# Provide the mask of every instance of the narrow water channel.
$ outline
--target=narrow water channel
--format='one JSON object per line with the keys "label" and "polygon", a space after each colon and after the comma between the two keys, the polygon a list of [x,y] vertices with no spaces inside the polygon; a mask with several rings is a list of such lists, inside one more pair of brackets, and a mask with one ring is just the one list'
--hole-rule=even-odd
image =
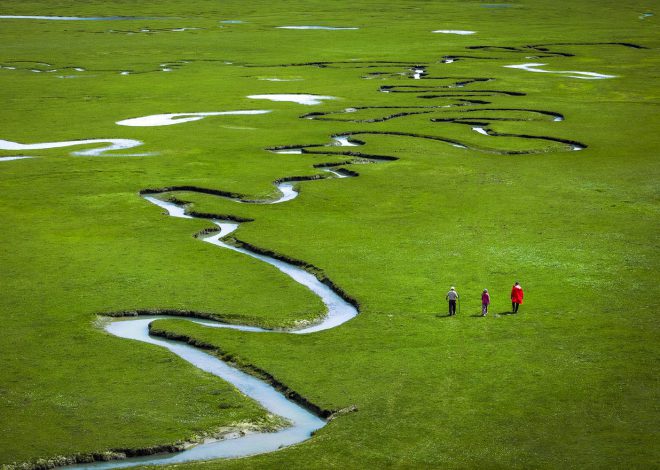
{"label": "narrow water channel", "polygon": [[[209,327],[234,329],[262,334],[306,334],[333,328],[355,317],[358,313],[357,309],[307,271],[288,263],[242,248],[228,244],[222,240],[238,228],[238,223],[219,220],[211,220],[221,231],[202,239],[206,242],[258,259],[276,268],[317,295],[326,307],[327,313],[322,321],[297,330],[283,331],[273,331],[246,325],[235,325],[186,317],[156,316],[116,320],[106,326],[107,332],[118,337],[147,343],[163,347],[195,366],[233,384],[242,393],[258,402],[268,411],[284,418],[290,422],[290,426],[276,432],[258,432],[221,440],[213,439],[191,447],[181,452],[129,458],[122,460],[75,465],[68,468],[112,469],[143,465],[165,465],[192,461],[239,457],[270,452],[307,440],[314,432],[325,425],[326,421],[294,402],[289,400],[269,384],[239,370],[216,357],[185,343],[149,336],[149,324],[156,320],[166,318],[182,318]],[[146,200],[166,210],[171,217],[191,218],[181,206],[145,195]],[[282,185],[282,197],[269,203],[283,202],[298,196],[290,184]]]}

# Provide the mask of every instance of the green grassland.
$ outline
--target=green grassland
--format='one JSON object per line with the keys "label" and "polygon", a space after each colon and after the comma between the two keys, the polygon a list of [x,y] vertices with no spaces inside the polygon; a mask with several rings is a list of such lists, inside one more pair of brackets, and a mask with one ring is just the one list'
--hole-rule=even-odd
{"label": "green grassland", "polygon": [[[178,442],[233,426],[271,427],[274,419],[228,385],[158,348],[115,338],[103,332],[104,313],[167,309],[210,313],[228,321],[279,328],[323,315],[323,304],[308,291],[268,265],[194,239],[210,222],[169,218],[138,195],[141,190],[185,185],[234,192],[255,200],[277,197],[274,180],[325,174],[313,165],[348,160],[342,147],[309,148],[322,154],[285,155],[264,150],[276,146],[328,144],[332,135],[348,133],[366,144],[347,150],[398,158],[387,162],[345,165],[360,177],[299,182],[300,197],[283,205],[250,205],[185,190],[162,195],[189,202],[189,210],[255,219],[236,231],[235,238],[314,265],[360,304],[360,316],[338,328],[305,336],[210,330],[179,320],[158,320],[156,328],[210,343],[242,365],[258,366],[323,409],[340,409],[355,405],[359,411],[338,417],[303,444],[258,457],[184,465],[191,468],[655,468],[658,464],[658,188],[660,35],[651,3],[639,1],[606,2],[517,0],[507,3],[408,0],[393,2],[256,1],[58,2],[0,0],[1,15],[134,16],[140,19],[112,21],[0,20],[0,139],[28,143],[100,138],[139,139],[145,145],[102,157],[71,156],[79,147],[19,152],[0,150],[0,157],[21,154],[38,158],[0,162],[0,309],[4,329],[0,345],[0,464]],[[240,110],[271,109],[271,114],[215,117],[167,127],[121,127],[115,121],[152,114]],[[480,98],[490,104],[424,110],[431,112],[365,123],[404,108],[457,104],[458,95],[480,90],[519,92],[524,97],[496,93]],[[588,145],[578,153],[555,141],[479,135],[466,124],[430,120],[476,117],[497,133],[552,137]],[[317,106],[249,99],[247,94],[308,93],[338,97]],[[601,81],[504,68],[503,64],[545,63],[544,69],[587,71],[618,76]],[[380,86],[446,85],[468,77],[493,79],[459,88],[381,93]],[[482,45],[520,48],[530,44],[562,44],[546,48],[575,55],[527,59],[540,52],[465,49]],[[525,287],[525,302],[518,315],[509,315],[509,289],[516,279]],[[444,295],[451,284],[462,294],[460,315],[447,319]],[[287,24],[360,27],[341,31],[276,29]],[[446,138],[467,144],[468,150],[435,140],[370,132],[389,132]],[[479,319],[481,289],[492,292],[491,314]],[[407,66],[385,62],[427,66],[427,79],[411,80]],[[360,110],[312,119],[299,119],[309,112],[339,112],[351,106]],[[517,110],[541,110],[563,114],[564,121]],[[471,36],[430,33],[439,29],[475,30]],[[474,56],[443,65],[442,56]],[[183,27],[200,28],[188,31],[139,32]],[[81,66],[87,72],[45,70]],[[324,61],[329,66],[285,65]],[[155,153],[145,157],[121,157],[130,153]]]}

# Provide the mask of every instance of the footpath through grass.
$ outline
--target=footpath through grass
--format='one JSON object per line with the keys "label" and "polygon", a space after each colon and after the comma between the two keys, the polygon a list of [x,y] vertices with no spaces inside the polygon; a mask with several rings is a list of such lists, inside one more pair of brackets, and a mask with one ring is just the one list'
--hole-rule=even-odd
{"label": "footpath through grass", "polygon": [[[337,329],[306,336],[213,331],[178,320],[159,320],[156,327],[211,343],[243,365],[255,365],[326,410],[356,406],[358,411],[335,419],[308,442],[265,456],[184,466],[230,468],[510,467],[651,468],[658,464],[658,167],[658,19],[644,2],[547,2],[528,0],[499,4],[479,2],[283,2],[275,8],[268,2],[22,2],[0,0],[0,14],[139,18],[107,21],[0,20],[1,140],[30,143],[106,138],[139,139],[145,145],[104,157],[71,156],[71,152],[94,146],[0,152],[0,158],[19,154],[36,158],[0,162],[0,310],[5,331],[0,346],[0,464],[171,443],[231,427],[269,427],[274,420],[230,387],[157,348],[111,337],[101,330],[99,313],[168,309],[212,313],[229,321],[278,327],[322,315],[322,303],[303,288],[261,262],[193,239],[209,222],[169,218],[138,195],[141,190],[185,185],[240,193],[257,200],[277,196],[272,181],[289,176],[329,175],[313,165],[359,158],[342,152],[397,157],[396,161],[346,166],[360,177],[298,183],[299,198],[281,205],[248,205],[190,191],[170,194],[189,203],[190,210],[252,218],[235,233],[237,239],[313,264],[360,303],[361,315]],[[115,121],[152,114],[244,110],[273,110],[263,115],[218,116],[165,127],[122,127]],[[354,147],[308,147],[317,154],[274,154],[266,147],[329,144],[333,135],[349,133],[366,144]],[[338,97],[315,106],[246,98],[266,93],[308,93]],[[589,80],[502,67],[521,63],[542,63],[545,70],[599,72],[617,78]],[[518,315],[509,315],[509,289],[516,279],[525,287],[525,302]],[[452,284],[462,295],[460,316],[446,318],[444,296]],[[492,292],[491,314],[479,318],[481,289]],[[354,27],[358,30],[285,30],[286,25]],[[477,31],[472,35],[431,33],[440,29]],[[409,67],[423,65],[426,75],[415,81]],[[565,140],[587,144],[586,150],[569,151]],[[459,141],[466,149],[416,135]],[[473,126],[512,136],[481,135]],[[563,122],[534,111],[561,113]],[[338,113],[299,119],[309,112]]]}

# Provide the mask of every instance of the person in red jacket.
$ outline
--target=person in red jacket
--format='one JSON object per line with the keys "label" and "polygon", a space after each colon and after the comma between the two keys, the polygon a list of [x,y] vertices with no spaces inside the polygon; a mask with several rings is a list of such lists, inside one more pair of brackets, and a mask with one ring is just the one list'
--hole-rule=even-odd
{"label": "person in red jacket", "polygon": [[523,302],[524,293],[522,288],[517,280],[512,288],[511,294],[512,308],[512,313],[517,313],[520,306]]}

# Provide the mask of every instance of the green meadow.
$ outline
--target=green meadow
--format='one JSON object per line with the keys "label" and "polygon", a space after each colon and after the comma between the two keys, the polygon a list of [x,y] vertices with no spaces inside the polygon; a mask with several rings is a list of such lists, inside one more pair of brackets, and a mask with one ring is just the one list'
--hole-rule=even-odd
{"label": "green meadow", "polygon": [[[272,267],[244,255],[201,242],[194,235],[213,226],[207,219],[174,219],[139,195],[146,189],[187,187],[158,197],[186,202],[188,211],[247,219],[232,238],[313,266],[359,304],[360,315],[337,328],[308,335],[267,334],[205,328],[180,319],[157,320],[155,331],[213,345],[216,354],[248,370],[261,369],[323,410],[344,410],[306,442],[261,456],[179,465],[186,468],[653,468],[660,464],[658,358],[660,119],[659,9],[652,2],[569,0],[347,2],[343,0],[229,1],[0,1],[0,15],[103,17],[99,20],[0,19],[0,140],[28,144],[96,139],[136,139],[144,144],[95,156],[73,155],[106,144],[0,151],[0,363],[0,465],[4,469],[45,467],[49,459],[179,443],[236,429],[271,429],[279,421],[229,385],[160,348],[111,336],[102,329],[112,313],[143,311],[195,311],[228,322],[282,329],[323,317],[325,307],[315,295]],[[196,121],[158,127],[125,127],[116,121],[155,114],[233,111],[270,110],[267,114],[210,116]],[[238,194],[245,200],[271,201],[280,195],[273,181],[323,177],[294,183],[300,196],[283,204],[245,204],[190,189],[201,188]],[[247,98],[267,94],[311,94],[335,97],[314,105]],[[512,314],[509,293],[514,280],[521,282],[526,298],[518,314]],[[461,294],[460,314],[448,318],[445,295],[451,285]],[[337,179],[321,165],[328,163],[360,175]],[[480,318],[482,289],[491,293],[490,314]],[[338,134],[364,145],[344,147],[329,145]],[[302,154],[277,154],[268,148],[303,146]],[[279,29],[307,25],[358,29],[324,30]],[[531,63],[551,73],[503,67]],[[591,72],[615,77],[591,80],[574,72]],[[439,30],[475,31],[469,35],[432,32]],[[420,79],[413,78],[414,67],[425,69]]]}

